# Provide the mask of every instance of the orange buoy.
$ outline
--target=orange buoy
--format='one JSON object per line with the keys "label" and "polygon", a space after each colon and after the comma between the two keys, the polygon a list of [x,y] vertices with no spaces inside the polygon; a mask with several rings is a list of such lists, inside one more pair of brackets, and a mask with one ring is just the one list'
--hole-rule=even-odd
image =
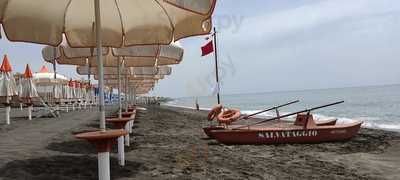
{"label": "orange buoy", "polygon": [[210,121],[211,121],[221,112],[223,107],[222,104],[218,104],[212,108],[208,115],[207,119]]}
{"label": "orange buoy", "polygon": [[235,121],[239,119],[241,114],[240,111],[241,110],[235,109],[229,109],[227,110],[222,112],[218,114],[217,119],[220,122],[218,123],[225,124],[230,124]]}

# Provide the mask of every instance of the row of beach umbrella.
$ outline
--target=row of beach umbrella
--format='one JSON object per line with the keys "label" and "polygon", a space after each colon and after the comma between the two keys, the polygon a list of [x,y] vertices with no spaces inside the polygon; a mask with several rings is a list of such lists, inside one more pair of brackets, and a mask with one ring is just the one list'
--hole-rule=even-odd
{"label": "row of beach umbrella", "polygon": [[40,103],[39,99],[43,99],[47,102],[51,99],[57,99],[60,103],[62,100],[65,104],[69,104],[72,102],[76,102],[80,101],[85,102],[95,102],[94,87],[86,82],[74,81],[71,79],[67,84],[66,81],[55,81],[51,78],[44,76],[44,74],[48,74],[48,69],[43,66],[39,72],[34,74],[29,65],[26,65],[24,73],[18,76],[17,81],[12,73],[12,67],[7,56],[5,54],[0,70],[0,92],[1,102],[5,105],[6,111],[6,124],[10,124],[10,112],[13,99],[19,100],[22,109],[22,104],[26,104],[28,108],[28,119],[32,121],[32,112],[34,103]]}
{"label": "row of beach umbrella", "polygon": [[[73,0],[42,0],[38,1],[26,0],[5,0],[0,2],[0,22],[7,38],[12,41],[36,43],[49,45],[53,51],[48,57],[52,57],[54,63],[64,57],[85,59],[78,64],[92,68],[97,67],[94,71],[98,77],[100,130],[102,135],[107,134],[111,135],[116,132],[106,130],[104,100],[104,90],[106,81],[105,68],[110,66],[117,69],[117,73],[108,73],[107,75],[116,75],[122,78],[124,72],[133,67],[149,67],[154,68],[156,73],[149,75],[143,75],[132,73],[125,73],[125,83],[121,83],[121,79],[117,77],[119,93],[124,88],[124,92],[128,92],[130,88],[137,92],[144,93],[155,85],[141,85],[128,83],[130,78],[140,77],[147,80],[159,75],[158,80],[164,78],[162,74],[158,74],[161,66],[178,63],[169,60],[169,50],[174,48],[171,42],[192,36],[208,34],[212,30],[211,17],[215,8],[216,0],[126,0],[122,1],[94,0],[83,1]],[[110,180],[109,151],[105,150],[98,152],[99,180]],[[151,59],[142,64],[132,59]],[[137,52],[145,53],[144,57],[136,56]],[[72,56],[68,56],[68,47],[73,51]],[[143,51],[136,50],[138,46],[143,46]],[[168,57],[166,61],[162,61],[165,53]],[[157,49],[156,53],[150,54],[151,50]],[[161,46],[167,46],[166,51]],[[182,57],[176,59],[180,61]]]}

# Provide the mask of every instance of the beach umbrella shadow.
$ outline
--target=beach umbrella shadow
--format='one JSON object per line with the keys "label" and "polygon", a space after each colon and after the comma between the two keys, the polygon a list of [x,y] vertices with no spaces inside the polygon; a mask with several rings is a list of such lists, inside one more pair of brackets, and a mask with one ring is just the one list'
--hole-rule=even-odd
{"label": "beach umbrella shadow", "polygon": [[54,151],[62,152],[66,153],[79,154],[96,154],[97,152],[94,145],[93,145],[86,141],[76,140],[71,140],[73,141],[54,142],[51,143],[45,148]]}
{"label": "beach umbrella shadow", "polygon": [[[97,153],[96,149],[94,145],[86,141],[78,140],[70,140],[72,141],[54,142],[50,143],[46,148],[46,149],[59,152],[75,154],[95,154]],[[127,147],[125,147],[125,152],[129,152],[134,150],[137,149],[138,145],[137,146],[136,142],[132,141],[131,146]],[[113,147],[112,151],[113,153],[117,153],[117,147]]]}
{"label": "beach umbrella shadow", "polygon": [[[14,180],[56,180],[98,180],[97,163],[97,157],[86,156],[58,156],[44,157],[32,159],[20,160],[12,161],[8,163],[0,169],[0,176],[5,180],[13,179]],[[117,158],[110,157],[111,169],[111,178],[114,179],[125,177],[132,177],[140,171],[144,167],[142,163],[127,161],[124,167],[119,166]]]}
{"label": "beach umbrella shadow", "polygon": [[[376,130],[372,131],[367,129],[361,129],[359,133],[353,138],[349,141],[344,142],[340,142],[324,143],[316,145],[316,148],[321,151],[328,152],[333,152],[341,154],[347,154],[364,152],[365,153],[380,153],[384,152],[386,148],[390,147],[390,141],[394,139],[400,140],[400,137],[395,135],[395,133],[389,132],[385,132],[380,130]],[[380,132],[378,133],[372,133],[374,132]]]}

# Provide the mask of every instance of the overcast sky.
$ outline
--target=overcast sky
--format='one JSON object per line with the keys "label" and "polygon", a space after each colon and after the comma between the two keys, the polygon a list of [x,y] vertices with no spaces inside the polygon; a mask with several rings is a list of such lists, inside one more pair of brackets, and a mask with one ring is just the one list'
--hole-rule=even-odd
{"label": "overcast sky", "polygon": [[[321,0],[249,0],[245,1],[225,0],[219,0],[217,6],[214,17],[214,24],[219,30],[219,39],[218,43],[223,94],[261,92],[289,90],[391,84],[400,84],[400,0]],[[176,97],[210,95],[212,84],[214,80],[214,59],[212,55],[201,57],[200,47],[206,43],[205,37],[195,37],[188,39],[182,40],[181,43],[185,49],[184,61],[179,65],[173,67],[173,74],[159,83],[151,95],[159,95]],[[26,63],[30,64],[35,72],[45,63],[41,57],[41,46],[22,43],[11,43],[3,38],[0,42],[0,55],[8,54],[15,71],[22,72]],[[80,78],[72,66],[59,66],[59,72],[73,78]]]}

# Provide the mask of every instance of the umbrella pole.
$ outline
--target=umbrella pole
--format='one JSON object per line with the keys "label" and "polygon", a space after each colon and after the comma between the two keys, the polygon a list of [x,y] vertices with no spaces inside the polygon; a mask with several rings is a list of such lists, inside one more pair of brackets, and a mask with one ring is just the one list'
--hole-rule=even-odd
{"label": "umbrella pole", "polygon": [[[54,102],[56,106],[55,111],[56,109],[56,114],[59,118],[60,115],[59,102],[59,100],[56,100],[59,98],[57,93],[57,95],[56,96],[56,92],[58,93],[57,89],[56,91],[57,85],[57,84],[54,84],[54,89],[53,87],[54,93],[53,91],[54,95],[54,101],[56,102]],[[54,77],[54,81],[57,83],[57,77],[56,60],[56,47],[53,47],[53,65]]]}
{"label": "umbrella pole", "polygon": [[7,95],[6,100],[6,124],[9,125],[10,125],[10,115],[11,107],[9,102],[9,98]]}
{"label": "umbrella pole", "polygon": [[96,38],[97,54],[96,59],[97,57],[99,76],[99,80],[98,78],[99,84],[99,105],[100,125],[100,129],[105,130],[105,116],[104,95],[104,75],[102,54],[102,43],[101,28],[100,7],[100,0],[95,0],[95,12]]}
{"label": "umbrella pole", "polygon": [[[128,112],[129,93],[128,90],[128,76],[126,72],[125,75],[125,112]],[[126,136],[125,134],[125,144],[126,146],[130,146],[130,139],[129,132]],[[125,125],[125,129],[128,133],[129,131],[128,124]]]}
{"label": "umbrella pole", "polygon": [[214,28],[214,40],[215,52],[214,56],[215,54],[215,62],[216,76],[217,90],[217,103],[219,104],[221,103],[220,96],[220,85],[219,80],[218,63],[217,46],[217,32],[215,26]]}
{"label": "umbrella pole", "polygon": [[125,77],[125,89],[124,87],[125,91],[125,112],[128,112],[128,101],[129,97],[127,96],[129,96],[128,91],[128,77],[126,72]]}
{"label": "umbrella pole", "polygon": [[119,118],[122,118],[122,109],[121,94],[121,88],[122,90],[121,83],[121,62],[119,58],[118,59],[118,102],[119,106],[118,115]]}
{"label": "umbrella pole", "polygon": [[31,120],[32,120],[32,109],[33,107],[32,106],[28,106],[28,119]]}
{"label": "umbrella pole", "polygon": [[32,120],[32,111],[33,107],[30,97],[28,100],[28,119],[31,120]]}
{"label": "umbrella pole", "polygon": [[[133,121],[135,120],[130,120],[128,123],[129,127],[128,128],[128,134],[132,134]],[[131,99],[131,106],[134,107],[133,100],[133,88],[136,86],[132,85],[134,86],[130,86],[132,87],[128,89],[132,90],[130,92],[132,98]],[[136,114],[135,115],[136,117]]]}
{"label": "umbrella pole", "polygon": [[129,105],[130,105],[134,104],[132,102],[132,88],[130,85],[128,89],[129,91]]}
{"label": "umbrella pole", "polygon": [[118,139],[118,153],[119,161],[119,165],[124,166],[125,166],[125,158],[124,143],[124,136],[120,136]]}
{"label": "umbrella pole", "polygon": [[[88,60],[87,58],[88,72],[88,83],[89,87],[87,91],[88,92],[87,96],[88,94],[88,100],[86,100],[90,102],[88,102],[89,104],[89,110],[91,110],[92,102],[92,98],[91,94],[92,96],[91,91],[92,91],[91,84],[91,75],[90,68],[91,70],[90,65]],[[93,50],[91,47],[92,57],[93,55]]]}
{"label": "umbrella pole", "polygon": [[110,180],[110,153],[108,152],[99,152],[98,155],[98,172],[99,180]]}
{"label": "umbrella pole", "polygon": [[[118,103],[119,107],[118,112],[118,117],[121,118],[122,118],[122,110],[121,93],[121,61],[119,57],[118,58]],[[125,159],[124,142],[124,136],[122,136],[118,138],[118,150],[119,164],[122,166],[126,165],[125,164]]]}
{"label": "umbrella pole", "polygon": [[[102,54],[102,39],[101,35],[100,6],[100,0],[94,0],[95,7],[95,11],[96,33],[96,38],[97,54],[96,59],[97,57],[99,76],[99,105],[100,125],[100,129],[103,131],[107,130],[106,129],[105,122],[105,118],[104,95],[104,76]],[[98,155],[98,172],[99,180],[110,180],[110,156],[109,152],[99,152]]]}
{"label": "umbrella pole", "polygon": [[136,86],[133,86],[133,105],[136,106],[137,105],[136,92]]}

